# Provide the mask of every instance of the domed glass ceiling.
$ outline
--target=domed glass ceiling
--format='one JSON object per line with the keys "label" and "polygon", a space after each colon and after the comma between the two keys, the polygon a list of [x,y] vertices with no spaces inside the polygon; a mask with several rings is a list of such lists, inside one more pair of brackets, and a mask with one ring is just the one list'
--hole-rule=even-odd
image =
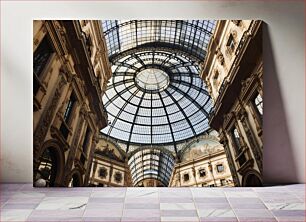
{"label": "domed glass ceiling", "polygon": [[149,68],[142,71],[141,71],[136,75],[135,80],[136,84],[144,90],[146,91],[155,92],[161,91],[167,87],[169,83],[169,77],[167,73],[162,70],[154,68]]}
{"label": "domed glass ceiling", "polygon": [[204,59],[206,48],[214,26],[214,21],[174,21],[103,21],[103,27],[109,52],[113,75],[108,84],[107,90],[103,97],[103,101],[109,117],[110,124],[102,130],[102,133],[127,144],[127,151],[130,144],[175,144],[205,132],[209,129],[208,122],[208,116],[212,108],[212,102],[203,81],[199,76],[200,64]]}

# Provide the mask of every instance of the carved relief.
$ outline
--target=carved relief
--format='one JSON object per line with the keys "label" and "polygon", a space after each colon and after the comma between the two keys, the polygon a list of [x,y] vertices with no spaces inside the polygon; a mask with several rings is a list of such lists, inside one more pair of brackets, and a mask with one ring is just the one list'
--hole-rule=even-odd
{"label": "carved relief", "polygon": [[240,26],[240,25],[242,21],[243,20],[231,20],[236,26]]}
{"label": "carved relief", "polygon": [[254,79],[254,75],[251,75],[250,77],[242,81],[241,84],[242,85],[241,94],[244,94],[249,86],[251,85]]}
{"label": "carved relief", "polygon": [[54,20],[53,23],[55,28],[58,32],[59,34],[64,35],[66,32],[63,26],[61,26],[60,22],[56,20]]}
{"label": "carved relief", "polygon": [[[234,38],[234,40],[238,40],[237,39],[237,31],[236,30],[232,30],[231,33]],[[235,41],[235,42],[236,42],[237,41]]]}
{"label": "carved relief", "polygon": [[82,26],[85,27],[89,22],[89,20],[83,20],[82,22]]}
{"label": "carved relief", "polygon": [[205,137],[196,139],[187,144],[181,149],[181,153],[180,157],[183,162],[186,161],[190,160],[203,156],[210,155],[223,150],[223,149],[217,138],[212,136],[207,136]]}
{"label": "carved relief", "polygon": [[102,54],[102,53],[100,49],[97,49],[97,50],[94,57],[94,62],[93,66],[95,67],[99,62],[100,58],[101,60]]}
{"label": "carved relief", "polygon": [[61,96],[62,95],[63,87],[67,82],[64,77],[62,73],[60,73],[60,79],[57,87],[55,91],[50,104],[46,111],[42,116],[35,132],[34,133],[34,140],[33,138],[34,144],[34,152],[38,150],[41,146],[46,136],[52,120],[55,114],[58,103]]}
{"label": "carved relief", "polygon": [[218,60],[223,67],[224,64],[224,60],[225,62],[223,54],[220,49],[219,47],[217,51],[216,50],[216,55]]}

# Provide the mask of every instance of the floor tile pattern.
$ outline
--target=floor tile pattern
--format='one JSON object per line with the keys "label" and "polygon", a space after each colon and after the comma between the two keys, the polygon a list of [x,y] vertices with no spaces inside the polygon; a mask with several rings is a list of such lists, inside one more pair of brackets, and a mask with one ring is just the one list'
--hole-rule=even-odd
{"label": "floor tile pattern", "polygon": [[132,188],[33,188],[31,184],[1,184],[0,200],[1,204],[1,221],[89,221],[96,221],[123,222],[127,221],[176,222],[201,222],[219,221],[236,222],[286,222],[305,221],[305,184],[254,188]]}

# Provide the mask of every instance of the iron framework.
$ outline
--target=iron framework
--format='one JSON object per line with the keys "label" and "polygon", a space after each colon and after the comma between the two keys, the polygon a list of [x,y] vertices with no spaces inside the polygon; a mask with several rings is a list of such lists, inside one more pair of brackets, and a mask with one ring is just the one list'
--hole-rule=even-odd
{"label": "iron framework", "polygon": [[[104,33],[106,38],[113,75],[107,86],[107,90],[102,99],[109,116],[110,123],[101,133],[120,141],[124,141],[127,145],[126,153],[130,144],[151,145],[173,144],[176,153],[176,144],[203,133],[210,129],[208,122],[208,116],[212,109],[212,101],[207,91],[205,84],[199,76],[201,62],[203,62],[206,53],[206,49],[215,24],[215,21],[205,20],[162,20],[146,21],[142,20],[120,21],[102,21]],[[136,81],[137,74],[147,69],[160,69],[169,76],[169,85],[161,90],[147,90],[139,86]]]}

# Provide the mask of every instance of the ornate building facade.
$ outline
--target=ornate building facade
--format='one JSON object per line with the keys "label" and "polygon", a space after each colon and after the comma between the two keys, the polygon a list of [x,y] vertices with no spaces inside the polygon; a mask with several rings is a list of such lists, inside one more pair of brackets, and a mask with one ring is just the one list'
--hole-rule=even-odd
{"label": "ornate building facade", "polygon": [[77,20],[73,21],[48,21],[41,20],[34,21],[33,28],[33,112],[33,130],[34,134],[33,141],[34,176],[33,180],[35,186],[87,186],[93,157],[100,130],[107,125],[108,120],[102,101],[102,97],[106,89],[106,84],[111,75],[110,65],[108,61],[107,48],[102,33],[100,21]]}
{"label": "ornate building facade", "polygon": [[191,187],[203,187],[232,186],[234,185],[233,181],[227,160],[224,150],[223,145],[219,143],[219,140],[216,135],[205,135],[197,138],[188,142],[181,151],[180,156],[180,160],[175,164],[170,181],[169,186],[172,187],[182,187],[186,186]]}
{"label": "ornate building facade", "polygon": [[90,178],[90,186],[116,187],[123,186],[132,186],[130,171],[127,162],[126,155],[115,141],[109,138],[104,137],[103,135],[100,135],[100,138],[95,150],[93,163],[92,166]]}
{"label": "ornate building facade", "polygon": [[174,152],[169,152],[166,147],[160,146],[140,146],[131,152],[125,153],[122,145],[115,140],[102,135],[99,136],[99,141],[97,144],[94,156],[90,177],[90,186],[117,187],[123,186],[146,187],[205,187],[234,186],[232,177],[223,146],[220,142],[216,131],[212,131],[209,135],[203,135],[189,140],[182,144],[180,152],[176,156]]}
{"label": "ornate building facade", "polygon": [[226,20],[217,22],[215,30],[210,42],[202,71],[200,75],[207,85],[209,91],[214,103],[214,109],[210,116],[209,125],[220,133],[221,142],[224,146],[227,158],[234,182],[236,186],[258,186],[262,185],[263,139],[262,131],[263,109],[263,79],[262,46],[262,22],[254,20]]}
{"label": "ornate building facade", "polygon": [[34,178],[34,186],[134,186],[138,187],[157,186],[167,187],[237,186],[262,185],[262,135],[263,93],[262,72],[261,21],[233,20],[222,21],[206,20],[108,20],[103,21],[85,20],[54,21],[34,21],[33,32],[33,80]]}

